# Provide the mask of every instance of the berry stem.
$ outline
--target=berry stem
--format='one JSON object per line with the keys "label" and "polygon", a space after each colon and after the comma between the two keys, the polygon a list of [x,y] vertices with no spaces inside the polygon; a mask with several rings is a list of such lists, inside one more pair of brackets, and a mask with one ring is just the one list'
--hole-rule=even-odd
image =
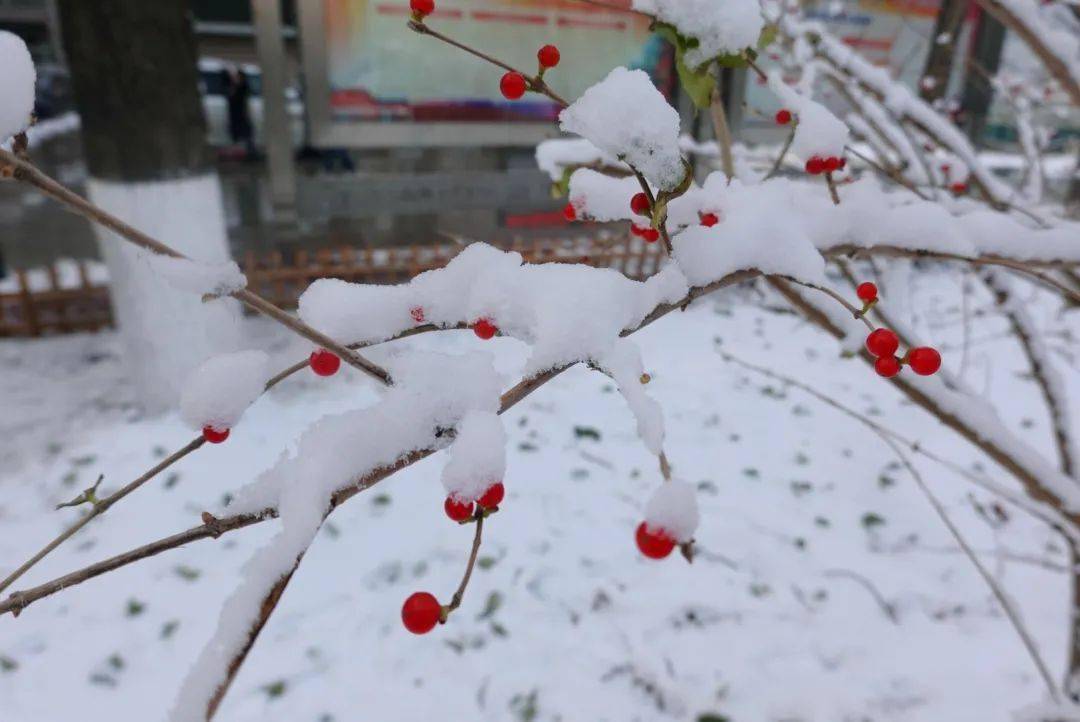
{"label": "berry stem", "polygon": [[631,164],[631,168],[649,202],[649,206],[652,214],[653,227],[660,231],[664,244],[665,249],[670,257],[673,251],[671,240],[666,227],[666,210],[658,211],[656,199],[644,176],[635,168]]}
{"label": "berry stem", "polygon": [[485,515],[480,513],[477,517],[474,538],[470,554],[463,577],[449,604],[445,606],[443,615],[444,619],[453,611],[459,607],[462,601],[464,593],[469,582],[478,554],[482,539],[482,533]]}
{"label": "berry stem", "polygon": [[835,181],[834,181],[832,172],[826,172],[825,177],[830,196],[834,205],[840,205],[840,200]]}
{"label": "berry stem", "polygon": [[422,35],[428,35],[460,49],[507,71],[518,73],[527,80],[529,90],[545,95],[565,109],[569,105],[567,101],[550,89],[540,75],[533,76],[494,57],[431,28],[428,24],[410,20],[407,24],[410,29]]}

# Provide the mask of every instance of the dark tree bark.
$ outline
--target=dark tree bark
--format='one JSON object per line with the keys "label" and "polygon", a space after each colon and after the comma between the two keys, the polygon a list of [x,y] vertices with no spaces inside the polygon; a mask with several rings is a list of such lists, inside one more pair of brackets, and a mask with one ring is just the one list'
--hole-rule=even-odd
{"label": "dark tree bark", "polygon": [[188,0],[59,0],[64,45],[71,70],[78,111],[81,116],[84,149],[90,175],[98,179],[133,182],[181,177],[204,171],[210,166],[205,141],[205,125],[198,89],[197,52]]}
{"label": "dark tree bark", "polygon": [[987,115],[994,96],[994,89],[985,76],[994,76],[998,72],[1005,35],[1005,27],[986,12],[980,12],[979,20],[974,33],[971,55],[972,60],[980,66],[984,72],[977,71],[969,64],[966,73],[961,103],[962,119],[961,123],[974,144],[981,145],[981,139],[985,128]]}
{"label": "dark tree bark", "polygon": [[[960,26],[968,7],[969,0],[942,0],[936,19],[934,30],[930,40],[930,46],[919,85],[920,97],[931,104],[943,97],[946,91],[955,55]],[[948,38],[944,41],[938,42],[942,37]]]}

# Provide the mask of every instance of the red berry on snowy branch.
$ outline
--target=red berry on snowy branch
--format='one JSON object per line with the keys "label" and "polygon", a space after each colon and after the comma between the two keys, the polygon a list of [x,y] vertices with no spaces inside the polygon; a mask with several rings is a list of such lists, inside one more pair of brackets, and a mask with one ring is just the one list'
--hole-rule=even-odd
{"label": "red berry on snowy branch", "polygon": [[484,340],[489,340],[497,334],[498,329],[488,318],[479,318],[473,325],[473,329],[476,336]]}
{"label": "red berry on snowy branch", "polygon": [[542,69],[548,69],[557,66],[561,58],[559,50],[556,46],[548,44],[539,49],[537,55],[539,64]]}
{"label": "red berry on snowy branch", "polygon": [[205,440],[210,443],[218,444],[223,442],[228,438],[230,431],[228,428],[218,428],[208,425],[203,427],[202,434]]}
{"label": "red berry on snowy branch", "polygon": [[414,20],[418,22],[422,22],[423,18],[434,12],[435,6],[434,0],[410,0],[410,8],[412,12]]}
{"label": "red berry on snowy branch", "polygon": [[907,362],[916,374],[927,376],[935,373],[940,369],[941,363],[941,357],[939,352],[935,349],[931,347],[920,347],[909,350],[907,357]]}
{"label": "red berry on snowy branch", "polygon": [[340,369],[341,360],[338,356],[324,349],[319,349],[312,352],[309,358],[309,364],[313,372],[319,376],[326,377],[334,375]]}
{"label": "red berry on snowy branch", "polygon": [[866,347],[869,352],[876,357],[881,358],[893,356],[899,347],[899,340],[896,334],[889,329],[879,328],[870,333],[866,340]]}
{"label": "red berry on snowy branch", "polygon": [[444,510],[447,516],[454,521],[461,522],[468,520],[473,516],[474,508],[474,503],[470,501],[463,501],[453,496],[448,496],[445,501],[444,506]]}
{"label": "red berry on snowy branch", "polygon": [[424,634],[432,630],[440,621],[442,617],[442,608],[438,601],[432,594],[425,592],[416,592],[408,597],[403,605],[401,614],[403,623],[407,630],[415,634]]}
{"label": "red berry on snowy branch", "polygon": [[500,90],[503,96],[510,100],[516,100],[521,98],[524,94],[527,87],[527,83],[523,75],[517,72],[511,71],[503,75],[500,82]]}
{"label": "red berry on snowy branch", "polygon": [[786,125],[792,121],[792,115],[790,111],[786,109],[781,109],[776,113],[775,118],[775,122],[779,125]]}
{"label": "red berry on snowy branch", "polygon": [[856,289],[857,298],[867,303],[876,301],[878,297],[878,290],[875,284],[871,282],[863,282],[858,285]]}
{"label": "red berry on snowy branch", "polygon": [[651,559],[661,559],[667,557],[672,552],[676,545],[676,540],[661,529],[650,527],[646,522],[642,522],[637,528],[635,536],[637,545],[642,554]]}
{"label": "red berry on snowy branch", "polygon": [[501,481],[489,487],[481,496],[477,501],[478,505],[485,509],[492,509],[498,506],[503,500],[505,493],[505,487]]}
{"label": "red berry on snowy branch", "polygon": [[648,215],[651,211],[651,205],[647,196],[644,192],[638,192],[631,199],[630,205],[631,209],[635,214],[642,215]]}

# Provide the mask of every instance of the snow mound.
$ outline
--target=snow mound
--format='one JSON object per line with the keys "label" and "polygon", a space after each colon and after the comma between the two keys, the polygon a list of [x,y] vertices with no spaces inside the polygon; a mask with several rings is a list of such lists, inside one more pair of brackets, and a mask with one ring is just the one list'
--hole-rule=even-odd
{"label": "snow mound", "polygon": [[189,376],[183,389],[180,404],[182,418],[195,429],[210,426],[220,429],[233,428],[246,410],[262,393],[269,375],[269,357],[265,352],[252,350],[219,355],[208,359]]}
{"label": "snow mound", "polygon": [[579,99],[560,113],[561,129],[584,137],[602,151],[637,168],[651,184],[664,189],[674,189],[684,177],[684,166],[679,147],[679,116],[655,87],[646,72],[617,67],[603,80],[589,88]]}
{"label": "snow mound", "polygon": [[30,124],[34,108],[36,73],[31,56],[23,40],[11,32],[0,30],[0,142],[4,142],[10,137],[26,129]]}
{"label": "snow mound", "polygon": [[695,68],[721,55],[734,54],[756,45],[764,25],[760,6],[758,0],[633,0],[633,9],[655,16],[660,20],[673,26],[684,36],[699,40],[698,47],[688,50],[684,60],[690,68]]}
{"label": "snow mound", "polygon": [[792,153],[805,160],[813,156],[832,157],[842,157],[848,140],[848,127],[821,104],[804,95],[800,94],[784,82],[780,73],[773,71],[769,76],[769,87],[779,99],[784,107],[794,114],[796,121],[795,132],[791,147]]}
{"label": "snow mound", "polygon": [[664,483],[656,490],[646,506],[645,521],[648,528],[661,529],[681,544],[691,540],[699,524],[699,515],[696,491],[692,485],[678,480],[672,480]]}
{"label": "snow mound", "polygon": [[504,480],[506,466],[506,436],[502,422],[497,414],[485,411],[468,412],[457,427],[455,440],[449,450],[449,459],[443,469],[441,480],[448,495],[463,501],[475,501],[491,486]]}
{"label": "snow mound", "polygon": [[151,253],[146,255],[148,263],[153,271],[178,290],[200,295],[212,294],[216,296],[227,295],[243,289],[247,283],[246,277],[235,262],[207,263],[199,261]]}

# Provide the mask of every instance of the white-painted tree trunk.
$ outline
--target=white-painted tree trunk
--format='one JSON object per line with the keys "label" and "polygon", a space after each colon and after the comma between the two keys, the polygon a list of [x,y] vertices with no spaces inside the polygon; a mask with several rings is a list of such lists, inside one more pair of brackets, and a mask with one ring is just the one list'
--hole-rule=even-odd
{"label": "white-painted tree trunk", "polygon": [[[239,313],[238,304],[230,298],[204,303],[199,295],[177,289],[152,271],[145,252],[107,230],[94,226],[99,245],[109,271],[114,316],[126,349],[126,361],[146,413],[160,413],[175,408],[187,373],[211,355],[237,348]],[[190,178],[163,181],[127,183],[90,179],[87,190],[91,201],[130,224],[195,260],[210,262],[230,261],[220,184],[216,172]]]}

